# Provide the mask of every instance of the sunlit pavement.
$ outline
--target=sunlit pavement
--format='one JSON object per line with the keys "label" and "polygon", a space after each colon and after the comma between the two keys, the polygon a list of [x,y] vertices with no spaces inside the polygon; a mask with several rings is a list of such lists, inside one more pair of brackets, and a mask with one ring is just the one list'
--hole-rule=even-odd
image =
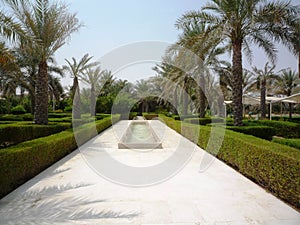
{"label": "sunlit pavement", "polygon": [[[158,149],[151,151],[144,151],[117,149],[118,138],[124,130],[129,121],[123,121],[117,124],[118,129],[108,129],[97,137],[86,144],[79,150],[75,151],[5,197],[0,200],[0,224],[149,224],[182,224],[187,225],[191,224],[204,225],[218,224],[227,225],[265,224],[276,225],[300,225],[300,213],[278,199],[219,160],[214,160],[210,167],[204,172],[199,172],[199,166],[205,153],[197,147],[190,161],[179,173],[167,180],[158,184],[145,187],[133,187],[116,184],[101,176],[101,166],[97,168],[97,161],[103,163],[99,157],[104,151],[117,161],[135,167],[143,167],[152,166],[162,162],[171,156],[178,146],[179,141],[183,140],[181,136],[158,121],[153,122],[156,132],[162,139],[163,149]],[[110,168],[112,172],[117,173],[114,168]],[[136,181],[144,179],[136,177]]]}

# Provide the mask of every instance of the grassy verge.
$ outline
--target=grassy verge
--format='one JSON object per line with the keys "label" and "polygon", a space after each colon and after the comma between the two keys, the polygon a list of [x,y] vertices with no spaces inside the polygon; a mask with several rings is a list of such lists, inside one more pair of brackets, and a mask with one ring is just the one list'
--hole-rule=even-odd
{"label": "grassy verge", "polygon": [[[211,134],[211,127],[195,125],[186,123],[182,123],[166,116],[160,115],[164,122],[171,128],[196,143],[202,148],[215,155],[220,159],[257,183],[264,187],[275,195],[299,209],[300,209],[300,204],[299,200],[300,192],[300,178],[299,174],[300,168],[300,151],[294,148],[267,141],[256,137],[236,132],[229,130],[225,130],[224,140],[222,140],[222,127],[216,127],[214,132],[216,136],[210,146],[207,145]],[[221,145],[221,146],[218,152],[216,150],[217,143]]]}
{"label": "grassy verge", "polygon": [[[70,153],[77,148],[77,143],[74,137],[72,128],[59,133],[25,142],[19,144],[11,147],[5,148],[0,151],[0,197],[2,197],[39,173],[63,157]],[[94,123],[84,125],[75,131],[81,136],[80,142],[82,143],[87,141],[93,137],[94,133],[88,128],[94,127]],[[96,121],[96,129],[98,133],[111,126],[113,120],[114,122],[118,120],[120,116],[113,116],[113,118],[107,117],[102,120]]]}

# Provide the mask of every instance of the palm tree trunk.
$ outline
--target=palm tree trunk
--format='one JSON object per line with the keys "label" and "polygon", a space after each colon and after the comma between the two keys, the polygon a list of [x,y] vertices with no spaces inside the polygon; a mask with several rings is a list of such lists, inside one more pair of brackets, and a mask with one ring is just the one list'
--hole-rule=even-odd
{"label": "palm tree trunk", "polygon": [[292,109],[293,111],[292,107],[292,103],[289,103],[289,117],[291,120],[292,116]]}
{"label": "palm tree trunk", "polygon": [[205,116],[205,110],[206,106],[205,101],[206,97],[204,91],[205,80],[203,76],[200,77],[202,77],[201,80],[200,87],[198,88],[199,90],[199,116],[200,118],[204,118]]}
{"label": "palm tree trunk", "polygon": [[183,102],[182,107],[183,107],[182,109],[182,113],[183,115],[187,115],[188,107],[188,96],[186,92],[187,91],[182,91],[182,104]]}
{"label": "palm tree trunk", "polygon": [[29,91],[29,93],[31,101],[31,114],[34,115],[35,113],[35,94],[33,92]]}
{"label": "palm tree trunk", "polygon": [[39,70],[37,76],[36,86],[35,93],[35,100],[36,104],[35,105],[35,116],[34,120],[36,124],[48,124],[48,70],[47,62],[46,61],[42,61],[39,65]]}
{"label": "palm tree trunk", "polygon": [[298,75],[300,79],[300,52],[299,50],[298,57]]}
{"label": "palm tree trunk", "polygon": [[261,97],[260,101],[261,99],[260,106],[261,114],[261,118],[264,119],[266,118],[266,81],[264,80],[262,80],[261,85]]}
{"label": "palm tree trunk", "polygon": [[243,125],[242,120],[243,115],[242,96],[243,95],[242,88],[242,40],[236,40],[232,42],[233,48],[232,68],[233,78],[233,105],[234,125],[237,126],[241,126]]}
{"label": "palm tree trunk", "polygon": [[96,114],[96,109],[95,111],[96,103],[96,97],[94,85],[92,83],[91,88],[91,99],[90,112],[91,116],[95,116]]}
{"label": "palm tree trunk", "polygon": [[178,110],[177,112],[178,106],[178,98],[177,91],[177,87],[175,87],[173,96],[174,104],[172,107],[173,109],[173,114],[178,115]]}
{"label": "palm tree trunk", "polygon": [[198,110],[200,119],[205,117],[205,107],[206,109],[205,102],[206,97],[205,94],[205,80],[204,76],[203,61],[205,59],[202,59],[199,63],[199,73],[198,88],[197,86],[198,94],[197,92],[199,99],[199,108]]}
{"label": "palm tree trunk", "polygon": [[73,107],[72,112],[74,120],[75,119],[80,119],[81,117],[81,104],[80,93],[78,80],[77,76],[75,76],[73,82],[72,93],[73,91]]}

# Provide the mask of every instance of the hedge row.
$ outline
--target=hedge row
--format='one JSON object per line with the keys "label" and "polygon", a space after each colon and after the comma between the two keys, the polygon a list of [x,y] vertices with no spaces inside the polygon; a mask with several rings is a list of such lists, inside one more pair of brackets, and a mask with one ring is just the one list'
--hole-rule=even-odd
{"label": "hedge row", "polygon": [[193,118],[199,118],[199,116],[197,115],[173,115],[172,117],[176,120],[183,120]]}
{"label": "hedge row", "polygon": [[253,136],[268,140],[272,140],[272,138],[276,133],[276,129],[272,127],[266,126],[238,126],[240,127],[234,126],[227,126],[226,128],[237,132],[246,134],[253,135]]}
{"label": "hedge row", "polygon": [[[214,130],[216,134],[215,139],[211,142],[212,146],[208,147],[207,144],[210,137],[211,127],[201,126],[201,128],[197,125],[182,123],[165,116],[161,115],[162,118],[167,125],[189,139],[196,141],[200,147],[211,153],[216,153],[218,158],[224,161],[229,165],[236,169],[241,173],[263,186],[275,195],[279,197],[298,208],[300,208],[299,195],[300,197],[300,178],[299,174],[300,168],[300,151],[294,148],[274,143],[255,137],[228,130],[225,130],[225,135],[223,140],[222,138],[222,134],[224,127],[216,127]],[[220,143],[221,147],[217,153],[215,145]],[[198,133],[200,134],[198,140],[195,139]]]}
{"label": "hedge row", "polygon": [[277,138],[273,138],[273,140],[271,141],[278,143],[289,146],[295,148],[300,149],[300,139],[287,139]]}
{"label": "hedge row", "polygon": [[52,134],[57,133],[70,128],[71,127],[69,123],[64,123],[44,125],[38,125],[26,123],[27,124],[21,123],[15,123],[13,124],[4,124],[0,126],[0,148],[5,147],[16,144],[26,141],[35,139],[41,137],[47,136]]}
{"label": "hedge row", "polygon": [[262,120],[258,120],[251,123],[255,123],[259,125],[268,126],[274,127],[276,130],[276,134],[277,136],[281,136],[287,138],[300,138],[300,124],[291,122],[283,121],[278,121]]}
{"label": "hedge row", "polygon": [[195,124],[206,125],[212,123],[224,123],[224,119],[220,118],[187,118],[189,119],[185,119],[184,122],[191,123],[191,124]]}
{"label": "hedge row", "polygon": [[[7,148],[0,150],[0,198],[16,188],[42,171],[57,161],[77,148],[77,144],[72,129],[68,129],[68,130],[46,137],[41,138],[26,142]],[[76,130],[80,136],[82,142],[85,142],[94,136],[93,129],[88,129],[95,126],[92,124],[87,124]],[[112,120],[115,122],[120,118],[117,115],[112,117],[107,117],[96,122],[96,128],[98,133],[111,126]]]}
{"label": "hedge row", "polygon": [[151,113],[153,114],[143,114],[143,117],[147,120],[151,120],[155,118],[158,118],[158,114]]}
{"label": "hedge row", "polygon": [[0,121],[33,121],[34,118],[32,114],[28,113],[28,114],[19,115],[15,115],[9,114],[0,115]]}

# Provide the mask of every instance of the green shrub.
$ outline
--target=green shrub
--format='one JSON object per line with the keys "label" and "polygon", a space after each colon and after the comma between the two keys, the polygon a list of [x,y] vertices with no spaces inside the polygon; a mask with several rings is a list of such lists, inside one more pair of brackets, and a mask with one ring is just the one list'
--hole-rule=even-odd
{"label": "green shrub", "polygon": [[48,118],[60,118],[71,117],[73,116],[69,113],[49,113],[48,116]]}
{"label": "green shrub", "polygon": [[166,124],[189,139],[195,141],[195,134],[200,133],[197,144],[210,153],[214,153],[216,150],[213,145],[216,143],[222,143],[219,152],[217,153],[217,157],[257,183],[264,187],[277,196],[298,208],[300,208],[299,196],[300,196],[300,178],[299,174],[300,162],[300,151],[294,148],[267,141],[259,138],[227,130],[225,131],[225,135],[222,142],[222,133],[224,128],[220,127],[215,127],[216,137],[212,143],[212,147],[208,148],[207,144],[210,137],[211,127],[205,126],[200,126],[176,121],[167,116],[160,115]]}
{"label": "green shrub", "polygon": [[300,124],[286,121],[276,121],[262,120],[258,120],[251,123],[255,123],[259,125],[270,126],[275,128],[276,130],[276,134],[277,136],[281,136],[287,138],[300,138]]}
{"label": "green shrub", "polygon": [[278,138],[274,137],[272,141],[278,143],[292,147],[299,149],[300,149],[300,139],[286,139]]}
{"label": "green shrub", "polygon": [[[2,197],[17,187],[33,177],[57,161],[77,148],[77,143],[74,137],[72,129],[68,129],[68,130],[49,136],[18,144],[1,150],[0,153],[0,198]],[[96,128],[98,133],[102,131],[111,125],[111,121],[116,121],[120,117],[116,115],[111,118],[107,117],[104,119],[96,122]],[[94,132],[89,132],[88,126],[91,124],[88,124],[83,126],[77,131],[82,138],[81,141],[86,141],[93,137]]]}
{"label": "green shrub", "polygon": [[130,120],[134,119],[137,115],[137,112],[130,112],[129,115],[129,120]]}
{"label": "green shrub", "polygon": [[72,107],[70,106],[66,106],[64,109],[65,112],[72,112]]}
{"label": "green shrub", "polygon": [[276,129],[272,127],[266,126],[231,126],[233,127],[227,126],[226,128],[237,132],[246,134],[251,135],[264,139],[268,140],[272,140],[272,138],[276,133]]}
{"label": "green shrub", "polygon": [[0,115],[0,121],[33,121],[33,115],[32,115],[28,113],[27,114],[19,115],[14,115],[10,114]]}
{"label": "green shrub", "polygon": [[158,118],[158,114],[150,113],[152,114],[143,114],[143,117],[147,120],[151,120],[155,118]]}
{"label": "green shrub", "polygon": [[16,106],[11,109],[11,113],[14,115],[19,115],[27,113],[26,112],[26,111],[22,105],[18,105]]}
{"label": "green shrub", "polygon": [[70,124],[62,123],[58,124],[41,125],[29,124],[13,124],[1,125],[0,128],[0,147],[6,147],[12,145],[18,144],[18,143],[30,140],[41,137],[47,136],[67,129],[70,128]]}
{"label": "green shrub", "polygon": [[198,118],[198,115],[173,115],[173,118],[176,120],[183,120],[191,118]]}
{"label": "green shrub", "polygon": [[187,118],[189,119],[185,119],[184,122],[191,123],[191,124],[195,124],[206,125],[212,123],[223,123],[224,121],[224,119],[220,118]]}

